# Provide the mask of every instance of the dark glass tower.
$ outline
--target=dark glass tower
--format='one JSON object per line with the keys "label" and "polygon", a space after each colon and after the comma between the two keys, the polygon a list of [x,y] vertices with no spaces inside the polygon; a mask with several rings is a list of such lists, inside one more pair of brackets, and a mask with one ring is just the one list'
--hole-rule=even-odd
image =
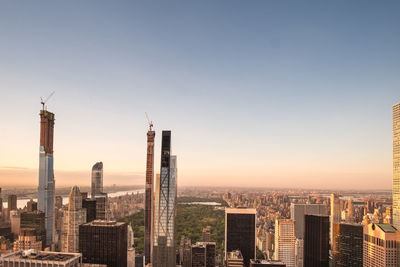
{"label": "dark glass tower", "polygon": [[82,253],[83,263],[100,264],[104,264],[110,267],[127,267],[127,224],[125,223],[110,221],[95,220],[89,223],[83,224],[79,226],[79,252]]}
{"label": "dark glass tower", "polygon": [[330,224],[328,216],[323,216],[305,215],[305,223],[304,246],[304,267],[329,267],[329,226]]}
{"label": "dark glass tower", "polygon": [[249,267],[250,263],[250,259],[256,259],[256,242],[255,238],[256,222],[256,209],[235,208],[237,209],[229,208],[225,210],[225,255],[228,255],[228,253],[237,250],[238,250],[242,253],[244,266]]}
{"label": "dark glass tower", "polygon": [[333,246],[332,250],[333,254],[334,266],[339,267],[358,267],[363,265],[363,226],[357,224],[337,223],[333,223]]}
{"label": "dark glass tower", "polygon": [[176,262],[175,243],[175,225],[176,209],[177,187],[177,169],[176,156],[171,156],[171,131],[162,131],[162,138],[161,163],[160,180],[157,186],[155,195],[159,197],[155,201],[154,224],[153,259],[152,263],[153,267],[166,267],[175,266]]}

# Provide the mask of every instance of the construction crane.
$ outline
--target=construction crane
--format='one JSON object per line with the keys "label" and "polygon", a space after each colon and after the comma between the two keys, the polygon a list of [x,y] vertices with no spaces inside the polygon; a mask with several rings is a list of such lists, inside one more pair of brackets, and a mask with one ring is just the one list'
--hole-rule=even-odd
{"label": "construction crane", "polygon": [[151,120],[150,122],[148,115],[146,111],[145,113],[149,126],[149,130],[152,131],[153,124]]}
{"label": "construction crane", "polygon": [[44,110],[45,108],[45,103],[52,97],[55,92],[54,90],[44,101],[42,97],[41,98],[42,109]]}

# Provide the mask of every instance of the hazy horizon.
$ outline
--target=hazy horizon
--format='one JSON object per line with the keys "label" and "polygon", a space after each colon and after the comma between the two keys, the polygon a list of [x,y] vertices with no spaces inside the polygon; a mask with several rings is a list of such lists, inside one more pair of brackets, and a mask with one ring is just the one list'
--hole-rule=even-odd
{"label": "hazy horizon", "polygon": [[39,122],[40,98],[56,91],[47,104],[48,110],[55,113],[54,164],[56,186],[90,184],[90,169],[97,160],[104,162],[104,184],[144,185],[146,153],[147,112],[154,123],[156,134],[154,171],[159,172],[161,130],[172,130],[172,153],[178,157],[178,186],[239,186],[336,189],[390,189],[392,185],[392,106],[400,101],[400,2],[388,1],[384,4],[367,1],[358,2],[338,1],[327,3],[311,0],[307,5],[295,2],[267,1],[243,2],[239,1],[163,2],[102,1],[58,2],[44,1],[1,1],[0,6],[0,88],[2,123],[0,134],[0,186],[11,184],[37,184],[39,159]]}

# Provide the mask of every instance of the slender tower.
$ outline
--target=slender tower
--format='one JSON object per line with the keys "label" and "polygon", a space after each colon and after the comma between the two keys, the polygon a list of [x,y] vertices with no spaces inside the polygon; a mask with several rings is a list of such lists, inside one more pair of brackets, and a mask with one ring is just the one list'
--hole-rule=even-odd
{"label": "slender tower", "polygon": [[53,243],[54,217],[54,196],[55,184],[53,166],[53,144],[54,124],[55,118],[54,114],[48,111],[44,107],[44,102],[42,102],[43,108],[40,112],[40,121],[41,125],[40,130],[40,142],[39,165],[39,175],[38,198],[38,210],[45,212],[46,245],[48,246]]}
{"label": "slender tower", "polygon": [[400,229],[400,103],[397,104],[392,107],[393,115],[393,187],[392,191],[393,197],[393,225],[398,229]]}
{"label": "slender tower", "polygon": [[149,120],[149,130],[147,133],[147,154],[146,173],[145,196],[145,232],[144,243],[145,263],[146,265],[151,262],[152,254],[152,247],[153,241],[152,243],[153,219],[153,195],[154,165],[154,145],[155,131],[152,130],[153,124]]}
{"label": "slender tower", "polygon": [[171,131],[162,131],[161,167],[159,185],[157,184],[158,192],[154,193],[159,196],[155,201],[156,213],[157,218],[154,218],[155,223],[154,228],[153,252],[152,267],[166,267],[175,266],[176,259],[175,250],[175,228],[177,181],[177,171],[176,156],[171,156]]}

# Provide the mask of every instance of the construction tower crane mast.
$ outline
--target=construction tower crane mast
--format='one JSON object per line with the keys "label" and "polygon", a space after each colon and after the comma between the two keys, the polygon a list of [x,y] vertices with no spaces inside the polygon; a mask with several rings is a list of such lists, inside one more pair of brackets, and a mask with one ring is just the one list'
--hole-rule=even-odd
{"label": "construction tower crane mast", "polygon": [[148,115],[146,111],[145,113],[149,126],[149,130],[152,131],[153,123],[154,122],[150,121]]}
{"label": "construction tower crane mast", "polygon": [[52,97],[55,92],[54,90],[44,101],[42,97],[41,98],[42,110],[46,109],[45,108],[45,103]]}

